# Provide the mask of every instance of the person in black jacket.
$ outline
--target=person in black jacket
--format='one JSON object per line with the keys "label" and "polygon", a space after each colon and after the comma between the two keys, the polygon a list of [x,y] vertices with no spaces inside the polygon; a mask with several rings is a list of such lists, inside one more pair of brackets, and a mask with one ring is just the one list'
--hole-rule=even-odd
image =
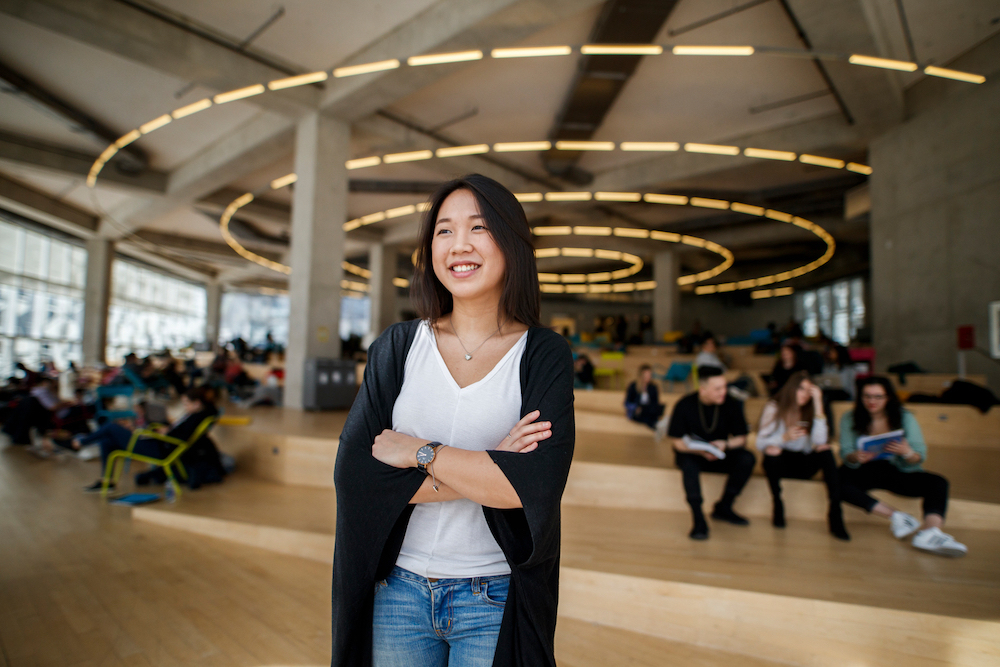
{"label": "person in black jacket", "polygon": [[631,382],[627,388],[625,401],[626,415],[631,420],[642,423],[655,430],[665,411],[665,407],[659,400],[658,389],[652,378],[652,368],[644,363],[639,369],[639,375],[636,381]]}
{"label": "person in black jacket", "polygon": [[[170,426],[161,430],[167,435],[186,442],[206,418],[215,416],[219,413],[203,388],[196,388],[187,391],[181,398],[184,415]],[[165,458],[175,448],[172,444],[152,438],[138,438],[132,451],[138,454],[159,459]],[[126,449],[129,441],[121,438],[107,438],[100,441],[102,474],[106,472],[107,459],[113,451]],[[103,477],[84,489],[89,492],[97,492],[102,489]],[[109,488],[114,488],[114,483],[109,481]]]}
{"label": "person in black jacket", "polygon": [[573,455],[573,355],[564,338],[539,324],[540,296],[530,230],[522,208],[513,195],[493,180],[472,174],[444,185],[433,197],[422,226],[411,296],[422,319],[390,326],[369,348],[364,381],[342,430],[335,471],[337,518],[332,600],[332,666],[409,665],[477,667],[519,665],[553,667],[560,545],[559,505]]}

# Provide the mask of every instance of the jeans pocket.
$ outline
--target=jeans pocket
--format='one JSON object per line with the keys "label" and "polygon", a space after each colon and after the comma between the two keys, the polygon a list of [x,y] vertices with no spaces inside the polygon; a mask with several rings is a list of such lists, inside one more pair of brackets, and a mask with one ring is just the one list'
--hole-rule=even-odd
{"label": "jeans pocket", "polygon": [[384,580],[377,581],[374,586],[374,594],[376,595],[383,589],[388,588],[388,583],[386,579],[382,579]]}
{"label": "jeans pocket", "polygon": [[481,582],[481,593],[483,600],[489,604],[502,608],[504,607],[508,596],[510,579],[509,576],[488,579]]}

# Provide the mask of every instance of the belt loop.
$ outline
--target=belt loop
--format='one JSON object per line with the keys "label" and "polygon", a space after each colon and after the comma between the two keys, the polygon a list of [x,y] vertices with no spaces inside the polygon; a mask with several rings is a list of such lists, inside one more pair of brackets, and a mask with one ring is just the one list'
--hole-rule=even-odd
{"label": "belt loop", "polygon": [[481,579],[480,577],[473,577],[472,580],[472,594],[477,595],[480,593]]}

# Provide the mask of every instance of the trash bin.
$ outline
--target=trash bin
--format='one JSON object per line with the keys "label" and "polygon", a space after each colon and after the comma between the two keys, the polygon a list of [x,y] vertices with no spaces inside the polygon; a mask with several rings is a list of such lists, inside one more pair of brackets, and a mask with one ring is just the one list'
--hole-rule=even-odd
{"label": "trash bin", "polygon": [[303,406],[305,410],[325,410],[348,409],[352,404],[358,389],[356,379],[356,363],[352,360],[321,358],[311,358],[306,360],[304,377]]}

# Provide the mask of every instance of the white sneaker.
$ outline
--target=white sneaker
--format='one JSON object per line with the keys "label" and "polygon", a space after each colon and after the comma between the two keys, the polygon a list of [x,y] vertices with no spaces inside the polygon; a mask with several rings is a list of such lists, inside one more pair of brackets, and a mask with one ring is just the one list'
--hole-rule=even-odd
{"label": "white sneaker", "polygon": [[88,461],[100,457],[100,446],[96,444],[85,446],[78,450],[76,454],[77,458],[84,461]]}
{"label": "white sneaker", "polygon": [[668,423],[668,417],[663,417],[656,423],[655,427],[654,436],[655,442],[660,442],[666,435]]}
{"label": "white sneaker", "polygon": [[902,539],[912,534],[918,530],[920,526],[920,522],[913,516],[901,511],[895,511],[890,518],[890,527],[893,534],[897,539]]}
{"label": "white sneaker", "polygon": [[966,546],[960,543],[949,534],[945,533],[939,528],[933,527],[918,532],[914,537],[911,544],[916,548],[940,555],[955,557],[960,557],[966,555],[968,550]]}

